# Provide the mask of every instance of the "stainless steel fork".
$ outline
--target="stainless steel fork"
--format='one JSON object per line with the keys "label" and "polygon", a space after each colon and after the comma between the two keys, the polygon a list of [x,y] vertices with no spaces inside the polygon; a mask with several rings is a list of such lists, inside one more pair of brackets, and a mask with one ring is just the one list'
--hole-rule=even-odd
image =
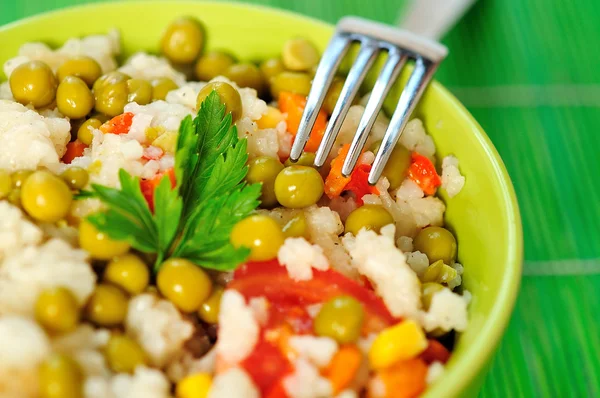
{"label": "stainless steel fork", "polygon": [[446,47],[438,43],[409,32],[355,17],[346,17],[339,21],[336,31],[327,48],[316,71],[306,105],[290,155],[291,161],[297,161],[302,153],[336,71],[352,43],[357,41],[360,45],[360,49],[347,77],[331,116],[314,161],[315,166],[320,167],[324,164],[334,144],[342,124],[363,80],[380,52],[387,52],[387,58],[374,85],[342,169],[342,174],[347,177],[352,173],[387,94],[407,61],[411,58],[415,63],[414,69],[400,97],[382,141],[368,178],[369,184],[375,184],[381,175],[388,159],[422,94],[439,64],[446,56],[448,51]]}

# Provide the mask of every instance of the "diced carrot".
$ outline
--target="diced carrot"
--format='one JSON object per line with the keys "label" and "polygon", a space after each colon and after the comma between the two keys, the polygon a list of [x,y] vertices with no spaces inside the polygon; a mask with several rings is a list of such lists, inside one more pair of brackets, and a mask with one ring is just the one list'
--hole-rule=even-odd
{"label": "diced carrot", "polygon": [[84,151],[88,146],[80,141],[76,140],[72,142],[69,142],[66,146],[66,151],[62,158],[62,161],[67,164],[71,163],[73,159],[83,156]]}
{"label": "diced carrot", "polygon": [[428,158],[413,151],[412,156],[412,162],[408,170],[408,177],[416,183],[427,195],[431,195],[435,194],[436,188],[441,185],[441,178],[437,173],[434,165]]}
{"label": "diced carrot", "polygon": [[132,124],[132,121],[134,114],[130,112],[127,112],[120,115],[114,117],[100,126],[100,130],[104,133],[117,134],[127,134]]}
{"label": "diced carrot", "polygon": [[350,177],[344,177],[342,174],[342,167],[350,148],[350,144],[346,144],[341,147],[337,157],[334,158],[332,162],[330,171],[326,178],[324,192],[331,200],[335,197],[340,196],[351,179]]}
{"label": "diced carrot", "polygon": [[154,192],[156,188],[160,183],[163,177],[166,173],[168,175],[171,181],[171,186],[173,189],[176,185],[176,179],[174,170],[175,169],[171,168],[162,173],[159,173],[150,179],[144,179],[140,180],[140,184],[141,190],[148,204],[151,211],[154,212]]}
{"label": "diced carrot", "polygon": [[354,379],[360,367],[363,357],[361,351],[354,345],[347,345],[341,347],[337,353],[335,354],[327,368],[324,371],[324,375],[330,382],[332,386],[334,394],[337,394],[349,386]]}
{"label": "diced carrot", "polygon": [[438,341],[431,338],[428,342],[428,347],[422,352],[420,356],[425,362],[429,364],[436,361],[440,362],[445,364],[450,357],[450,353],[445,346]]}
{"label": "diced carrot", "polygon": [[[280,111],[287,114],[287,130],[295,136],[297,134],[300,122],[306,103],[306,97],[288,92],[281,92],[279,96],[278,103]],[[322,140],[326,127],[327,121],[327,117],[325,112],[321,110],[318,114],[309,139],[304,149],[307,152],[316,152]]]}
{"label": "diced carrot", "polygon": [[355,194],[357,205],[362,206],[363,204],[362,196],[369,194],[379,194],[378,189],[368,183],[368,177],[371,169],[371,165],[365,164],[359,164],[352,173],[350,181],[346,186],[344,190],[351,191]]}
{"label": "diced carrot", "polygon": [[384,370],[378,373],[385,386],[386,398],[412,398],[418,396],[426,387],[426,378],[428,367],[422,359],[417,358],[399,362]]}

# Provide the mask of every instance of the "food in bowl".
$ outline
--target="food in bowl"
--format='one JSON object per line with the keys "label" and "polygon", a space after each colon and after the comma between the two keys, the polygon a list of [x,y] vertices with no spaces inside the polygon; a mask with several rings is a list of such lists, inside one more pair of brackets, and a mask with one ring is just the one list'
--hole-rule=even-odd
{"label": "food in bowl", "polygon": [[69,40],[56,51],[41,43],[28,43],[3,67],[8,80],[0,85],[0,204],[2,243],[0,254],[0,393],[17,397],[172,397],[410,397],[419,395],[441,374],[450,355],[452,333],[466,329],[469,292],[459,293],[463,268],[457,261],[457,238],[444,225],[445,204],[435,195],[440,188],[453,198],[466,184],[454,156],[436,159],[434,143],[417,118],[409,123],[377,186],[370,186],[366,179],[388,119],[380,114],[357,169],[346,179],[340,171],[364,107],[358,103],[350,109],[327,167],[318,170],[311,165],[344,77],[335,80],[300,161],[292,164],[288,157],[319,55],[313,44],[301,38],[286,43],[280,56],[257,64],[239,61],[226,52],[202,52],[205,34],[199,20],[183,17],[166,27],[158,56],[139,52],[120,65],[115,61],[120,49],[118,32]]}

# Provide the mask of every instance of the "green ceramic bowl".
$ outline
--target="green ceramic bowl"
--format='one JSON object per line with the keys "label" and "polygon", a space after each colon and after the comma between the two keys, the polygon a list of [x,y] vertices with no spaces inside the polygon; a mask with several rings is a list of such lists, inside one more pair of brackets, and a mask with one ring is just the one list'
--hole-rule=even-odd
{"label": "green ceramic bowl", "polygon": [[[437,145],[439,158],[452,153],[459,158],[461,171],[466,177],[466,185],[461,193],[452,199],[444,198],[447,205],[446,221],[458,238],[458,259],[465,265],[464,286],[474,295],[470,307],[470,323],[468,329],[458,338],[456,349],[445,373],[428,391],[427,397],[476,395],[512,312],[520,283],[522,256],[522,231],[515,193],[503,162],[484,131],[457,99],[435,81],[429,88],[416,113],[422,119]],[[113,26],[121,30],[125,55],[137,50],[156,51],[162,29],[175,17],[188,14],[200,18],[207,27],[208,47],[229,49],[242,59],[258,60],[279,54],[285,40],[295,36],[304,36],[315,42],[323,51],[333,31],[333,26],[297,15],[265,8],[239,4],[179,1],[157,1],[138,3],[115,3],[84,6],[46,14],[14,23],[0,29],[0,63],[16,54],[20,45],[29,41],[43,41],[56,46],[71,37],[104,32]]]}

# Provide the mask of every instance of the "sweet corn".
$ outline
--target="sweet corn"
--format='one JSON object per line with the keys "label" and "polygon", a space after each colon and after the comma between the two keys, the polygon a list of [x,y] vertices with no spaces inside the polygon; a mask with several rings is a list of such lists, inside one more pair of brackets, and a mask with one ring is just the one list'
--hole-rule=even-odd
{"label": "sweet corn", "polygon": [[207,398],[212,382],[211,376],[207,373],[195,373],[197,374],[190,375],[182,379],[177,383],[176,390],[176,398]]}
{"label": "sweet corn", "polygon": [[426,336],[420,326],[414,321],[410,320],[406,320],[382,331],[375,339],[369,351],[368,355],[371,366],[376,369],[382,369],[390,366],[399,361],[412,358],[424,351],[428,344]]}
{"label": "sweet corn", "polygon": [[277,109],[273,107],[268,107],[266,112],[257,122],[258,127],[261,129],[274,128],[284,119],[282,113]]}

